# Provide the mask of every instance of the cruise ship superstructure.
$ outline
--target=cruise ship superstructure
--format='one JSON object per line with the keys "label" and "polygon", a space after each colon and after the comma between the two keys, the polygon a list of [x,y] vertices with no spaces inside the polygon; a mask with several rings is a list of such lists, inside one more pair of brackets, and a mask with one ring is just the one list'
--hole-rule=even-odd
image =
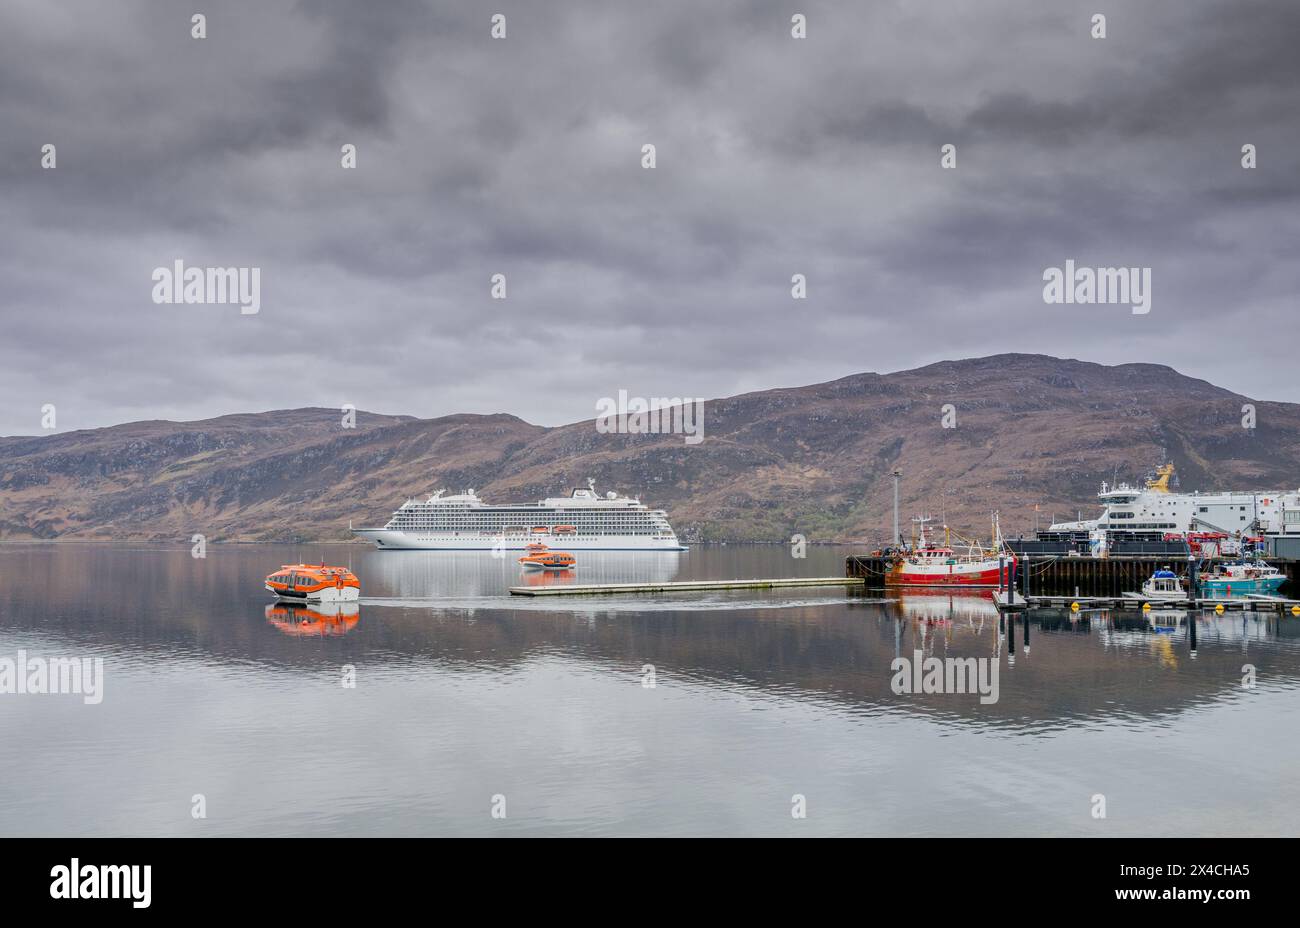
{"label": "cruise ship superstructure", "polygon": [[1181,493],[1169,490],[1169,482],[1174,470],[1172,465],[1164,465],[1141,488],[1122,483],[1112,487],[1103,482],[1099,498],[1104,508],[1099,518],[1072,522],[1053,523],[1048,531],[1056,533],[1095,532],[1144,534],[1155,533],[1221,532],[1232,535],[1300,536],[1300,490],[1265,490],[1249,492]]}
{"label": "cruise ship superstructure", "polygon": [[594,480],[585,488],[574,488],[568,497],[553,497],[529,504],[486,504],[472,489],[451,496],[440,490],[424,500],[406,500],[383,528],[356,529],[354,534],[386,549],[521,550],[537,542],[566,550],[684,550],[663,510],[652,510],[637,499],[609,492],[602,496],[595,491]]}

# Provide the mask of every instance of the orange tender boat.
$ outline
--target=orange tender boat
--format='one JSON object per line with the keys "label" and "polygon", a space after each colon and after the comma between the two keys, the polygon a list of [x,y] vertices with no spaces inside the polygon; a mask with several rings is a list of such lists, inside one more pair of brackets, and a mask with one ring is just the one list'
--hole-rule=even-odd
{"label": "orange tender boat", "polygon": [[284,565],[265,579],[265,588],[285,602],[325,603],[356,602],[360,596],[360,584],[358,579],[347,567],[298,564],[294,565]]}
{"label": "orange tender boat", "polygon": [[549,551],[545,545],[535,544],[529,544],[528,553],[519,558],[519,562],[525,569],[559,571],[571,569],[576,563],[576,559],[569,553]]}

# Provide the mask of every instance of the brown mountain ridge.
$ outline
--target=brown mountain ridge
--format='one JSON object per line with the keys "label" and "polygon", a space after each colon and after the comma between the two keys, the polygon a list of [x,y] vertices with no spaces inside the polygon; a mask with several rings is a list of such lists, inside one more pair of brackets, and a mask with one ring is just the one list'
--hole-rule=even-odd
{"label": "brown mountain ridge", "polygon": [[[1008,354],[935,364],[892,374],[860,373],[827,383],[744,394],[704,403],[704,442],[687,446],[680,435],[601,434],[591,420],[554,428],[531,425],[511,415],[454,415],[430,419],[357,412],[355,429],[343,429],[340,410],[315,408],[231,415],[195,422],[150,421],[46,436],[0,438],[0,539],[137,540],[186,542],[196,532],[213,541],[346,540],[349,525],[381,525],[401,501],[444,487],[455,492],[473,486],[487,502],[532,501],[596,479],[599,490],[618,489],[664,510],[686,541],[786,541],[797,532],[812,541],[878,540],[887,536],[892,516],[891,468],[901,467],[904,518],[922,510],[945,516],[955,528],[986,534],[990,511],[999,510],[1005,531],[1029,531],[1038,519],[1096,512],[1095,495],[1101,480],[1136,479],[1160,462],[1173,461],[1184,489],[1283,488],[1300,486],[1300,404],[1255,401],[1157,364],[1104,365],[1037,355]],[[1243,404],[1255,406],[1256,428],[1243,428]],[[943,428],[944,404],[954,407],[956,427]]]}

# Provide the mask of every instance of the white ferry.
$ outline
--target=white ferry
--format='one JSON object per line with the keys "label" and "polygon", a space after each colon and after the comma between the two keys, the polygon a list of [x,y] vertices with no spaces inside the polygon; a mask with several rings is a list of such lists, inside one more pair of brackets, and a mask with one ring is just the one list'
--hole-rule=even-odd
{"label": "white ferry", "polygon": [[1174,473],[1173,464],[1166,464],[1157,470],[1155,479],[1147,480],[1142,488],[1122,483],[1110,488],[1104,481],[1099,496],[1105,510],[1097,519],[1051,524],[1050,532],[1164,533],[1221,532],[1231,536],[1254,535],[1281,535],[1300,536],[1300,490],[1265,490],[1250,492],[1196,493],[1177,493],[1169,490],[1169,482]]}
{"label": "white ferry", "polygon": [[569,497],[553,497],[529,504],[486,505],[472,490],[448,496],[442,489],[424,500],[406,500],[383,528],[355,529],[354,534],[384,549],[490,550],[524,550],[535,544],[561,547],[565,550],[684,550],[663,510],[652,510],[637,499],[608,492],[603,497],[597,493],[592,479],[586,488],[574,488]]}

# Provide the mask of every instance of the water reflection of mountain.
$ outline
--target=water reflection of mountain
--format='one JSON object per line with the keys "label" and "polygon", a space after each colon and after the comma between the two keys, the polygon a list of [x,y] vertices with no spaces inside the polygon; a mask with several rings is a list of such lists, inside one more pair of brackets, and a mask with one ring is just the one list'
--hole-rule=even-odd
{"label": "water reflection of mountain", "polygon": [[[822,700],[851,712],[918,712],[952,722],[1041,729],[1135,717],[1156,718],[1207,702],[1239,698],[1242,663],[1258,666],[1261,686],[1300,686],[1300,622],[1263,615],[1198,615],[1198,656],[1189,658],[1186,621],[1158,629],[1150,618],[1134,614],[1044,613],[1007,622],[984,597],[926,593],[883,604],[863,600],[777,609],[724,608],[692,612],[690,597],[647,611],[584,601],[567,610],[530,611],[499,595],[472,613],[427,606],[368,607],[347,633],[289,637],[267,623],[267,598],[259,583],[268,568],[298,558],[257,548],[227,548],[204,563],[190,558],[187,551],[147,551],[88,546],[0,555],[0,636],[61,651],[89,651],[135,662],[182,658],[292,672],[365,662],[394,669],[393,685],[401,686],[401,668],[427,664],[427,671],[512,672],[534,661],[574,661],[607,673],[626,673],[630,685],[639,685],[641,666],[655,664],[660,687],[688,682],[737,690],[758,698]],[[360,567],[364,593],[419,596],[472,598],[472,590],[516,581],[520,575],[483,556],[437,562],[383,552]],[[931,657],[992,657],[999,661],[1001,700],[990,707],[960,696],[897,696],[890,690],[890,661],[918,650]],[[709,561],[693,551],[692,573],[708,575]],[[727,562],[727,575],[752,572]],[[613,560],[613,576],[627,576]],[[773,603],[786,594],[765,594]]]}

